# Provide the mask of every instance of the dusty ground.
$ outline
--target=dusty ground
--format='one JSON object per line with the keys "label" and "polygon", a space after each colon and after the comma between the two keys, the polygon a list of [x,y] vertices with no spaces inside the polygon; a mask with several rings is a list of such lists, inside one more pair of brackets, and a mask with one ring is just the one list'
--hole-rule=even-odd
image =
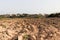
{"label": "dusty ground", "polygon": [[60,40],[60,18],[43,18],[37,19],[39,18],[34,19],[30,19],[20,18],[21,19],[16,18],[14,19],[1,19],[0,22],[0,40]]}

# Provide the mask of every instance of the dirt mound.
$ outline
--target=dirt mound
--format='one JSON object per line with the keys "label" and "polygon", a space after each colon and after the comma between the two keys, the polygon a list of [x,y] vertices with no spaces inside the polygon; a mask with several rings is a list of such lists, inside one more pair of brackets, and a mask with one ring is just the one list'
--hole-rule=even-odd
{"label": "dirt mound", "polygon": [[48,18],[34,19],[27,19],[24,18],[20,19],[10,19],[0,20],[0,40],[60,40],[60,26],[59,28],[60,24],[60,18]]}

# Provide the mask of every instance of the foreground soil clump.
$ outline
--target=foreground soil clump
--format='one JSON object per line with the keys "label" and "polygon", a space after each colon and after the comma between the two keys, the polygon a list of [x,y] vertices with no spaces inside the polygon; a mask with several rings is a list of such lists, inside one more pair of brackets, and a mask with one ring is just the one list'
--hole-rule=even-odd
{"label": "foreground soil clump", "polygon": [[0,40],[60,40],[60,18],[38,18],[40,19],[36,18],[37,19],[33,18],[32,19],[30,18],[31,19],[24,18],[16,18],[14,19],[4,19],[0,20]]}

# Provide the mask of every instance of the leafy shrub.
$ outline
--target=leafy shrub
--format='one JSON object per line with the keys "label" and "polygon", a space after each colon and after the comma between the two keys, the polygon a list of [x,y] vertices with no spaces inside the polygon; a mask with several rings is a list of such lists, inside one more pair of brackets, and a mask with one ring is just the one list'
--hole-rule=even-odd
{"label": "leafy shrub", "polygon": [[25,34],[23,37],[24,40],[28,40],[29,39],[29,35]]}

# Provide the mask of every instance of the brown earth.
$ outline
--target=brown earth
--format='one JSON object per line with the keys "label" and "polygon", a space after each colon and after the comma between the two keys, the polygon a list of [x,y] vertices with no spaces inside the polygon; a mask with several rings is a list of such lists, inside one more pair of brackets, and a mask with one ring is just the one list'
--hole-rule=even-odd
{"label": "brown earth", "polygon": [[29,18],[31,19],[23,18],[17,18],[13,19],[1,19],[0,22],[0,40],[60,40],[60,18],[38,18],[40,19],[36,18]]}

